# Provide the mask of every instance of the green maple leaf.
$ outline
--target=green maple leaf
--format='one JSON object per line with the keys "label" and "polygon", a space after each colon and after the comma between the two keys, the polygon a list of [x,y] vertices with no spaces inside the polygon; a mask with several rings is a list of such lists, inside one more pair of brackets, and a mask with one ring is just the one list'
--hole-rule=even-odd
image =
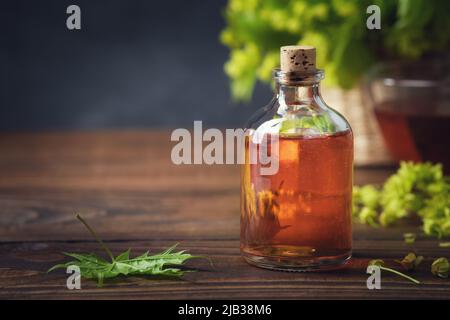
{"label": "green maple leaf", "polygon": [[187,271],[176,267],[184,264],[187,260],[195,258],[205,258],[200,256],[194,256],[188,253],[184,250],[178,251],[174,251],[178,243],[159,253],[151,255],[148,251],[141,255],[130,259],[131,248],[115,257],[110,250],[81,216],[75,216],[81,221],[108,255],[110,259],[110,262],[92,253],[68,253],[64,252],[63,254],[74,259],[68,262],[62,264],[58,264],[49,269],[48,272],[71,266],[77,266],[80,270],[80,275],[84,278],[97,280],[99,286],[103,285],[104,279],[114,278],[121,275],[126,276],[133,276],[152,275],[172,277],[182,277]]}

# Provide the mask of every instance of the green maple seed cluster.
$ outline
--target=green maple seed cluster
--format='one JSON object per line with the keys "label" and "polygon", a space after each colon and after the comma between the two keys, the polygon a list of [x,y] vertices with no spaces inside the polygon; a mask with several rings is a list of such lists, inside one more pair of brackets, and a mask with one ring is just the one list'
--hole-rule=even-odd
{"label": "green maple seed cluster", "polygon": [[[444,176],[441,164],[401,162],[399,170],[386,181],[382,187],[367,185],[353,188],[353,216],[356,221],[376,227],[381,226],[389,226],[400,220],[415,214],[421,219],[423,232],[427,235],[439,238],[450,236],[450,177]],[[407,241],[414,241],[410,236]]]}

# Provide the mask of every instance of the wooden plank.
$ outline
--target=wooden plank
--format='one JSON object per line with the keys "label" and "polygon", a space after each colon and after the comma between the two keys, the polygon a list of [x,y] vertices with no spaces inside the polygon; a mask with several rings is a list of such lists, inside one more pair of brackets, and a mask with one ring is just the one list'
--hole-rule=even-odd
{"label": "wooden plank", "polygon": [[[107,132],[19,134],[0,134],[0,298],[34,298],[47,299],[102,298],[157,299],[194,298],[198,299],[219,298],[304,298],[308,299],[325,298],[450,298],[449,282],[433,277],[429,271],[432,257],[449,256],[448,249],[438,248],[438,241],[420,237],[412,247],[404,244],[402,234],[407,231],[420,232],[417,225],[407,223],[392,229],[373,229],[355,224],[354,241],[354,258],[346,269],[340,272],[296,273],[275,272],[256,268],[245,263],[239,254],[239,168],[235,166],[208,166],[204,165],[176,166],[170,162],[171,141],[168,131],[113,131]],[[181,247],[193,253],[210,256],[214,263],[214,269],[204,260],[191,261],[188,265],[201,270],[187,275],[184,281],[172,281],[157,279],[123,278],[98,289],[93,281],[83,281],[81,292],[66,290],[64,272],[47,274],[46,270],[52,265],[63,261],[62,251],[98,251],[98,247],[83,227],[74,217],[75,211],[84,215],[116,254],[132,246],[138,254],[148,249],[157,250],[179,242]],[[366,287],[365,267],[371,258],[385,258],[391,263],[413,249],[428,258],[415,275],[425,283],[415,286],[395,276],[383,275],[383,290],[369,291]],[[358,168],[355,172],[355,184],[383,182],[393,169]]]}
{"label": "wooden plank", "polygon": [[[1,244],[0,251],[2,258],[0,265],[0,275],[1,283],[0,298],[41,298],[45,299],[64,298],[118,298],[141,299],[169,299],[250,298],[291,299],[304,298],[308,299],[323,298],[343,299],[376,298],[411,298],[422,299],[427,298],[450,299],[450,281],[433,277],[429,271],[430,259],[426,259],[414,276],[422,281],[422,285],[415,285],[394,275],[382,274],[382,290],[368,290],[365,283],[367,278],[365,271],[367,263],[372,257],[382,258],[392,264],[392,259],[398,257],[400,252],[406,252],[399,241],[384,240],[372,241],[360,241],[355,244],[354,258],[345,270],[311,273],[294,273],[269,271],[247,265],[239,255],[238,240],[222,240],[218,241],[200,240],[196,241],[184,241],[179,247],[194,253],[212,257],[213,267],[205,260],[190,261],[187,265],[200,270],[186,275],[184,280],[167,280],[147,278],[123,278],[107,283],[99,289],[94,281],[83,280],[81,291],[72,291],[65,288],[66,274],[62,271],[47,274],[46,270],[51,266],[62,261],[63,257],[59,251],[99,251],[98,246],[91,242],[38,242]],[[132,247],[139,253],[151,248],[159,250],[172,244],[172,241],[115,241],[107,243],[117,253]],[[420,242],[418,252],[438,253],[436,242],[430,241]]]}
{"label": "wooden plank", "polygon": [[[214,237],[226,239],[238,237],[239,227],[239,167],[234,165],[211,166],[203,165],[191,165],[175,166],[170,159],[171,142],[169,132],[126,131],[120,132],[1,135],[0,141],[0,203],[2,207],[0,218],[0,232],[3,240],[64,239],[81,239],[85,232],[74,218],[76,212],[83,214],[107,239],[128,238],[140,239],[166,237],[191,238]],[[355,183],[382,182],[390,170],[360,170],[355,176]]]}

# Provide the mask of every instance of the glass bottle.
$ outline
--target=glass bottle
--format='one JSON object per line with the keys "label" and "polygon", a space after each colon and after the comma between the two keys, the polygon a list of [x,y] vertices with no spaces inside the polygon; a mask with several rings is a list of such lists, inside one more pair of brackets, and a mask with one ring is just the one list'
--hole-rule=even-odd
{"label": "glass bottle", "polygon": [[[344,264],[351,256],[352,237],[351,216],[353,165],[353,136],[350,126],[343,116],[326,105],[320,94],[319,85],[324,76],[324,71],[315,68],[315,48],[307,46],[288,46],[280,48],[281,68],[273,71],[276,88],[276,94],[270,104],[258,111],[251,119],[246,127],[245,148],[245,162],[242,166],[241,175],[241,252],[246,261],[256,266],[273,269],[299,271],[334,268]],[[268,168],[268,160],[277,162],[277,166],[270,164],[275,169],[268,173],[262,169]]]}

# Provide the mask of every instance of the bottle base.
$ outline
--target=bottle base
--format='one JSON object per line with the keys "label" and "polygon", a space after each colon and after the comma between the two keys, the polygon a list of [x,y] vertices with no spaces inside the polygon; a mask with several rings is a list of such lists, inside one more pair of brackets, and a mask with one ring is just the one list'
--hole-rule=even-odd
{"label": "bottle base", "polygon": [[[282,251],[291,253],[291,256],[279,255],[259,255],[254,253],[254,250],[241,250],[241,253],[246,262],[252,265],[262,268],[280,271],[299,272],[303,272],[318,271],[340,269],[344,267],[351,257],[352,252],[349,250],[342,251],[318,255],[319,254],[310,255],[294,254],[291,246],[283,248],[283,247],[278,246],[276,247],[271,247],[272,251]],[[295,249],[304,253],[305,249],[301,247]],[[265,251],[268,250],[266,246]]]}

